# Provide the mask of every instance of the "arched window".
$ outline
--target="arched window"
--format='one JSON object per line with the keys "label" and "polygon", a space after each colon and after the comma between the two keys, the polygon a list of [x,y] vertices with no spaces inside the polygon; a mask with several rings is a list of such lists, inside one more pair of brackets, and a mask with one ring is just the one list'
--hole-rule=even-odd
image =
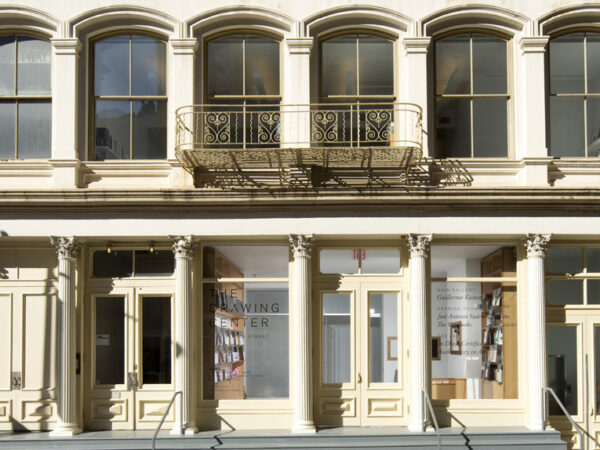
{"label": "arched window", "polygon": [[320,95],[322,103],[341,102],[346,103],[390,101],[394,99],[394,66],[393,43],[380,37],[362,34],[340,36],[326,40],[321,45]]}
{"label": "arched window", "polygon": [[165,43],[151,37],[139,35],[127,35],[106,38],[95,42],[93,58],[94,68],[93,75],[95,145],[93,159],[97,160],[114,159],[161,159],[166,157],[166,113],[167,107],[166,84],[166,47]]}
{"label": "arched window", "polygon": [[50,158],[51,142],[51,47],[49,42],[32,37],[12,35],[8,36],[0,36],[0,158],[12,159],[39,158]]}
{"label": "arched window", "polygon": [[507,70],[507,44],[505,40],[495,36],[483,34],[460,34],[437,40],[435,46],[436,137],[435,141],[436,155],[443,158],[450,157],[460,158],[479,157],[508,157],[508,106],[510,97]]}
{"label": "arched window", "polygon": [[556,38],[549,42],[549,59],[550,73],[549,94],[550,122],[549,126],[550,152],[552,156],[567,157],[600,156],[600,33],[575,33]]}

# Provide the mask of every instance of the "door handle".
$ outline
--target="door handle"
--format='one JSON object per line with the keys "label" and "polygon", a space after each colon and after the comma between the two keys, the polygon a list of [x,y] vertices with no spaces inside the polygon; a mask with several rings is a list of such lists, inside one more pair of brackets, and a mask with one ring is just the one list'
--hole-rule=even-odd
{"label": "door handle", "polygon": [[358,373],[357,380],[358,384],[362,383],[362,378],[360,373]]}

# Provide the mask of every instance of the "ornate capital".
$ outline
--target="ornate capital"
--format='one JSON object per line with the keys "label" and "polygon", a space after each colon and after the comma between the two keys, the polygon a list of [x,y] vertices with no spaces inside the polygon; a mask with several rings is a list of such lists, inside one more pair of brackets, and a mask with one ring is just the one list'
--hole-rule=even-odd
{"label": "ornate capital", "polygon": [[77,241],[77,238],[73,237],[61,237],[51,236],[50,239],[52,244],[57,250],[59,258],[72,259],[76,259],[79,253],[80,247]]}
{"label": "ornate capital", "polygon": [[289,235],[289,241],[295,258],[300,257],[306,257],[310,258],[313,244],[312,239],[312,235]]}
{"label": "ornate capital", "polygon": [[551,234],[528,234],[526,239],[524,243],[527,251],[527,256],[530,257],[534,256],[545,257],[546,251],[551,238]]}
{"label": "ornate capital", "polygon": [[430,244],[432,239],[432,235],[428,235],[408,234],[408,243],[411,257],[423,257],[428,258],[430,251]]}
{"label": "ornate capital", "polygon": [[190,258],[193,256],[194,244],[191,236],[170,236],[174,241],[172,248],[175,255],[175,257]]}

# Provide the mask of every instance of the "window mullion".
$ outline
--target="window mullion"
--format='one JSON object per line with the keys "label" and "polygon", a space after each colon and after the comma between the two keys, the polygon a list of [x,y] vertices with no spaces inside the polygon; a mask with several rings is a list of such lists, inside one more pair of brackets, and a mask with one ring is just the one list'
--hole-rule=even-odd
{"label": "window mullion", "polygon": [[[588,106],[588,101],[587,97],[588,91],[587,66],[587,36],[588,35],[584,34],[583,44],[583,48],[584,74],[584,142],[584,156],[589,156],[587,147],[588,131],[588,116],[587,112]],[[585,288],[588,283],[584,283],[584,299],[585,297]]]}
{"label": "window mullion", "polygon": [[132,89],[132,37],[130,34],[129,39],[129,95],[130,99],[129,102],[130,106],[129,123],[129,130],[130,152],[130,160],[134,159],[133,158],[133,110]]}
{"label": "window mullion", "polygon": [[470,149],[471,157],[475,157],[474,152],[474,129],[473,106],[474,101],[473,94],[474,96],[473,79],[473,40],[472,35],[470,35],[469,42],[469,66],[470,88],[470,123]]}
{"label": "window mullion", "polygon": [[15,107],[14,112],[15,110],[14,129],[15,136],[14,143],[14,152],[15,158],[18,158],[18,112],[19,104],[18,100],[15,100]]}

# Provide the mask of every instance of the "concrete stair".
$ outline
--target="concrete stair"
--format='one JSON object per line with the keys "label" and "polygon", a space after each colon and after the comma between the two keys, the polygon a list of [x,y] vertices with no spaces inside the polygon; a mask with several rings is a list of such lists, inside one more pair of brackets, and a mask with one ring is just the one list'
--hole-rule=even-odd
{"label": "concrete stair", "polygon": [[[304,435],[292,434],[287,430],[261,430],[215,431],[201,432],[193,436],[173,436],[166,431],[160,433],[156,443],[156,449],[213,449],[217,450],[248,449],[266,450],[275,449],[350,449],[354,450],[365,449],[429,449],[434,450],[438,448],[438,437],[435,432],[419,433],[409,433],[406,428],[396,427],[345,427],[319,430],[316,434]],[[504,450],[508,449],[547,450],[567,450],[567,444],[560,439],[560,434],[556,431],[535,432],[519,427],[505,428],[472,428],[465,430],[458,428],[443,429],[441,433],[441,449],[446,450]],[[86,432],[71,438],[53,438],[46,432],[13,433],[9,432],[0,433],[0,449],[28,450],[41,449],[146,450],[151,448],[151,440],[153,433],[149,431],[104,431],[100,432]]]}

